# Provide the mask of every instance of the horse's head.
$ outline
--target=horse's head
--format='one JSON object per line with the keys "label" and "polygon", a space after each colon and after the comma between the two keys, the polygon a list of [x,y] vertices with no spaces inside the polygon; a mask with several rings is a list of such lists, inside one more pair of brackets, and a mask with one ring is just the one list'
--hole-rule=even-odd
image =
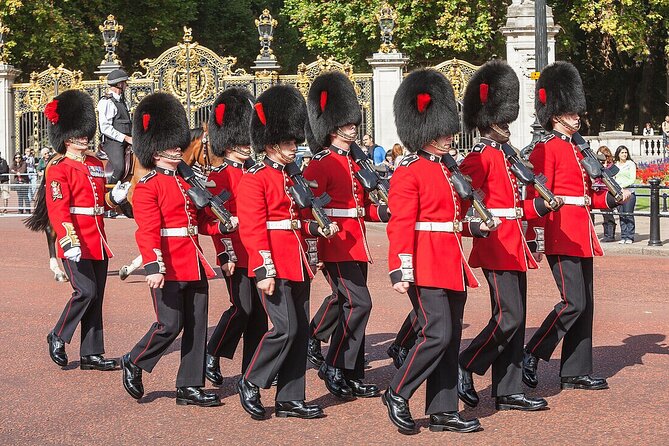
{"label": "horse's head", "polygon": [[191,141],[189,145],[183,153],[183,160],[191,166],[197,164],[201,167],[204,173],[208,174],[213,167],[218,164],[218,157],[216,157],[210,149],[209,144],[209,140],[207,128],[207,124],[205,122],[202,127],[191,129]]}

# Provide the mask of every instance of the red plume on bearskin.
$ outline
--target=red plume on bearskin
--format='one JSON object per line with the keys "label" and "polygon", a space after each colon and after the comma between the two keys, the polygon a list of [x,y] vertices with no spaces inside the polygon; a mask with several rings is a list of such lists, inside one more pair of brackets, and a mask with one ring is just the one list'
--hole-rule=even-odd
{"label": "red plume on bearskin", "polygon": [[543,104],[545,105],[547,100],[546,95],[546,91],[544,88],[540,88],[538,93],[539,95],[539,101]]}
{"label": "red plume on bearskin", "polygon": [[210,146],[215,155],[219,157],[225,157],[225,150],[235,146],[250,146],[249,126],[254,110],[253,104],[255,99],[248,89],[240,87],[230,87],[220,93],[213,104],[209,119],[208,131]]}
{"label": "red plume on bearskin", "polygon": [[298,144],[303,143],[305,134],[306,106],[303,95],[294,87],[286,84],[279,84],[268,89],[259,96],[255,105],[256,113],[252,114],[250,125],[251,142],[255,151],[259,153],[265,151],[265,146],[293,140]]}
{"label": "red plume on bearskin", "polygon": [[59,118],[58,111],[57,112],[58,106],[58,100],[53,100],[47,104],[45,108],[44,113],[46,117],[52,124],[56,124],[58,122]]}
{"label": "red plume on bearskin", "polygon": [[48,129],[49,139],[54,150],[55,151],[62,154],[66,152],[65,141],[72,138],[79,138],[86,137],[90,140],[93,140],[97,127],[95,109],[92,98],[87,94],[79,90],[67,90],[54,98],[46,107],[44,113],[48,120]]}
{"label": "red plume on bearskin", "polygon": [[546,130],[552,130],[551,117],[572,113],[583,114],[586,110],[585,95],[581,78],[577,70],[571,63],[559,61],[544,67],[536,84],[535,99],[535,110],[538,121]]}
{"label": "red plume on bearskin", "polygon": [[486,104],[488,100],[489,86],[489,85],[485,83],[481,83],[479,86],[479,94],[480,100],[482,104]]}
{"label": "red plume on bearskin", "polygon": [[475,72],[465,89],[463,100],[462,112],[464,125],[467,130],[472,130],[477,128],[481,131],[488,129],[494,124],[507,124],[516,120],[519,113],[519,91],[520,85],[518,77],[514,71],[504,60],[493,60],[486,63]]}
{"label": "red plume on bearskin", "polygon": [[218,126],[222,126],[224,118],[226,105],[224,104],[226,103],[221,103],[216,106],[215,111],[215,119]]}
{"label": "red plume on bearskin", "polygon": [[151,114],[146,113],[147,114],[144,114],[142,119],[143,119],[142,123],[144,131],[148,130],[149,125],[151,116],[149,115]]}
{"label": "red plume on bearskin", "polygon": [[427,107],[430,103],[432,99],[431,100],[431,96],[427,93],[419,93],[417,96],[417,108],[420,113],[424,113]]}
{"label": "red plume on bearskin", "polygon": [[257,102],[254,106],[257,115],[259,120],[263,125],[267,125],[266,115],[265,117],[264,107],[262,103],[261,102]]}
{"label": "red plume on bearskin", "polygon": [[322,113],[324,111],[327,104],[328,93],[327,90],[323,90],[322,92],[321,90],[320,101],[320,107]]}

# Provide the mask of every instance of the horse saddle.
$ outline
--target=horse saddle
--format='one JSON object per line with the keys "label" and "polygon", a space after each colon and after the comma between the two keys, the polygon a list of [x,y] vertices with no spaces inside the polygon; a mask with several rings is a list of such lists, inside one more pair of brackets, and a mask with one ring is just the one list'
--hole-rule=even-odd
{"label": "horse saddle", "polygon": [[[128,181],[132,176],[134,169],[134,159],[131,145],[127,145],[124,150],[124,168],[122,177],[122,181]],[[110,183],[113,172],[113,168],[112,164],[107,160],[104,167],[107,186],[113,188],[114,184]]]}

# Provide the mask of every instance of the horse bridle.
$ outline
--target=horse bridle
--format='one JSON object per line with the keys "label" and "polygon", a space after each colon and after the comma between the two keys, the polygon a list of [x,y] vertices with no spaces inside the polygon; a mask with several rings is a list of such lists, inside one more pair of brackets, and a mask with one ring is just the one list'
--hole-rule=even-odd
{"label": "horse bridle", "polygon": [[212,164],[210,159],[209,150],[209,144],[208,131],[204,131],[202,136],[201,143],[202,150],[203,152],[204,166],[202,166],[204,174],[208,176],[212,169]]}

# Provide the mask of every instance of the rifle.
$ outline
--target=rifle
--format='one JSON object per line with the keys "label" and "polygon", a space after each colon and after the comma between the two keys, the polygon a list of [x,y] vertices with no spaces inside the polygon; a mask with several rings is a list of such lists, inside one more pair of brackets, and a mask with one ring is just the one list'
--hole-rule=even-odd
{"label": "rifle", "polygon": [[546,186],[546,179],[543,174],[535,175],[525,164],[520,158],[515,149],[508,143],[502,144],[502,149],[504,154],[511,165],[510,169],[519,181],[526,185],[532,184],[537,192],[548,204],[550,208],[554,211],[558,210],[561,205],[553,193]]}
{"label": "rifle", "polygon": [[369,192],[375,191],[385,203],[388,203],[388,196],[390,185],[388,180],[381,177],[377,171],[375,170],[372,162],[365,152],[364,152],[354,141],[350,147],[352,158],[360,168],[360,170],[354,174],[365,190]]}
{"label": "rifle", "polygon": [[579,149],[584,157],[581,163],[588,174],[593,179],[600,179],[604,183],[608,190],[614,197],[617,202],[621,202],[623,198],[622,188],[620,186],[615,180],[611,171],[603,167],[590,147],[587,141],[577,132],[572,135],[572,139]]}
{"label": "rifle", "polygon": [[312,214],[325,236],[330,235],[330,226],[332,223],[331,219],[325,214],[324,206],[332,200],[326,192],[317,198],[313,193],[310,187],[317,187],[316,183],[307,181],[303,176],[302,172],[295,162],[286,165],[285,169],[286,173],[290,176],[294,184],[289,188],[289,192],[297,204],[301,208],[311,208]]}
{"label": "rifle", "polygon": [[474,191],[471,184],[460,170],[455,159],[449,154],[447,153],[442,156],[442,160],[451,174],[451,181],[456,192],[463,200],[469,200],[474,208],[490,230],[495,227],[494,217],[484,204],[481,197],[476,190]]}
{"label": "rifle", "polygon": [[223,205],[231,196],[230,192],[224,190],[218,195],[214,195],[210,192],[202,181],[191,167],[182,160],[177,167],[178,174],[183,177],[185,181],[193,186],[186,192],[198,209],[209,206],[217,218],[225,227],[228,232],[234,231],[234,225],[232,221],[232,214]]}

